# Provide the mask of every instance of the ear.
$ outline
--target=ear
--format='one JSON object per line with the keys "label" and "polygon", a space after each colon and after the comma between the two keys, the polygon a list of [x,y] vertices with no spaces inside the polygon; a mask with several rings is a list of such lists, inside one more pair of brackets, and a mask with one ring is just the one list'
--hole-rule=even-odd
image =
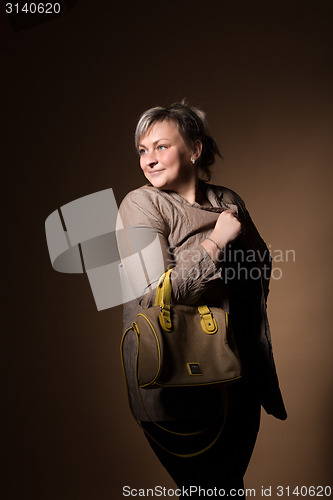
{"label": "ear", "polygon": [[193,151],[192,156],[195,160],[196,161],[200,158],[202,151],[202,143],[199,139],[195,141],[193,145]]}

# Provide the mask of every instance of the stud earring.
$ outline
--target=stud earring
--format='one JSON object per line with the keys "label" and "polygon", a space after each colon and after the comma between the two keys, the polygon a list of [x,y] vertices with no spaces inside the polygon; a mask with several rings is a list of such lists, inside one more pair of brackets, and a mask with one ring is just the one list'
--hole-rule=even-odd
{"label": "stud earring", "polygon": [[191,160],[192,164],[195,164],[196,161],[195,158],[192,157]]}

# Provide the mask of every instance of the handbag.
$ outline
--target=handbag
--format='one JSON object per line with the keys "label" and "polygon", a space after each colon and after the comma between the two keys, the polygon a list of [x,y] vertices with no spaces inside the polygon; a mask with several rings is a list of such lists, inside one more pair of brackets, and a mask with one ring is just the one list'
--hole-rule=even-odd
{"label": "handbag", "polygon": [[[126,377],[123,348],[126,337],[130,332],[134,332],[137,338],[137,348],[135,372],[138,394],[144,410],[150,421],[162,430],[175,434],[179,434],[163,427],[151,419],[143,404],[140,389],[151,390],[158,387],[190,387],[214,384],[229,384],[241,378],[242,371],[241,364],[234,337],[229,321],[229,315],[222,308],[214,307],[209,307],[205,304],[192,306],[180,304],[171,305],[172,286],[170,269],[160,277],[157,288],[154,306],[148,308],[137,314],[136,319],[123,335],[121,343],[121,355],[124,373]],[[208,449],[215,443],[222,431],[225,422],[226,414],[225,410],[223,423],[217,434],[211,443],[198,452],[184,455],[172,452],[162,446],[167,451],[178,456],[194,456]],[[198,434],[204,431],[192,433],[181,433],[187,436]],[[159,444],[154,437],[150,436]]]}
{"label": "handbag", "polygon": [[149,389],[156,387],[176,387],[193,386],[233,382],[241,377],[241,364],[233,333],[229,323],[229,315],[223,309],[204,305],[192,306],[179,304],[170,305],[172,289],[171,280],[172,268],[162,275],[159,281],[156,294],[155,305],[137,314],[136,320],[123,336],[126,337],[128,330],[132,329],[136,332],[138,339],[137,378],[139,387]]}

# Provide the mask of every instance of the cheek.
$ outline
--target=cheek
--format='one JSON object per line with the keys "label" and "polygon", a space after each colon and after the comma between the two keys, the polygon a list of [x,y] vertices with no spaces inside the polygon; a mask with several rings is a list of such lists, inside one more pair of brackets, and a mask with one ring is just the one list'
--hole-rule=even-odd
{"label": "cheek", "polygon": [[187,165],[189,161],[189,156],[190,156],[187,150],[183,149],[185,150],[180,151],[179,154],[179,160],[182,165]]}
{"label": "cheek", "polygon": [[175,151],[171,152],[167,152],[169,153],[165,155],[164,160],[165,164],[169,167],[177,170],[181,167],[182,161],[182,159],[178,152],[173,152]]}

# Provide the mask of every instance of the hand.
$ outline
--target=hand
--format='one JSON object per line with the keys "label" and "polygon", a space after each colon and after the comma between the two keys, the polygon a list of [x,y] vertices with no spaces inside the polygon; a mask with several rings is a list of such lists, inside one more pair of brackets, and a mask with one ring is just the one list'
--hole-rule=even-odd
{"label": "hand", "polygon": [[242,226],[240,222],[237,217],[237,212],[230,210],[224,210],[219,216],[216,223],[213,231],[210,236],[218,245],[222,248],[228,244],[236,239],[241,232]]}

